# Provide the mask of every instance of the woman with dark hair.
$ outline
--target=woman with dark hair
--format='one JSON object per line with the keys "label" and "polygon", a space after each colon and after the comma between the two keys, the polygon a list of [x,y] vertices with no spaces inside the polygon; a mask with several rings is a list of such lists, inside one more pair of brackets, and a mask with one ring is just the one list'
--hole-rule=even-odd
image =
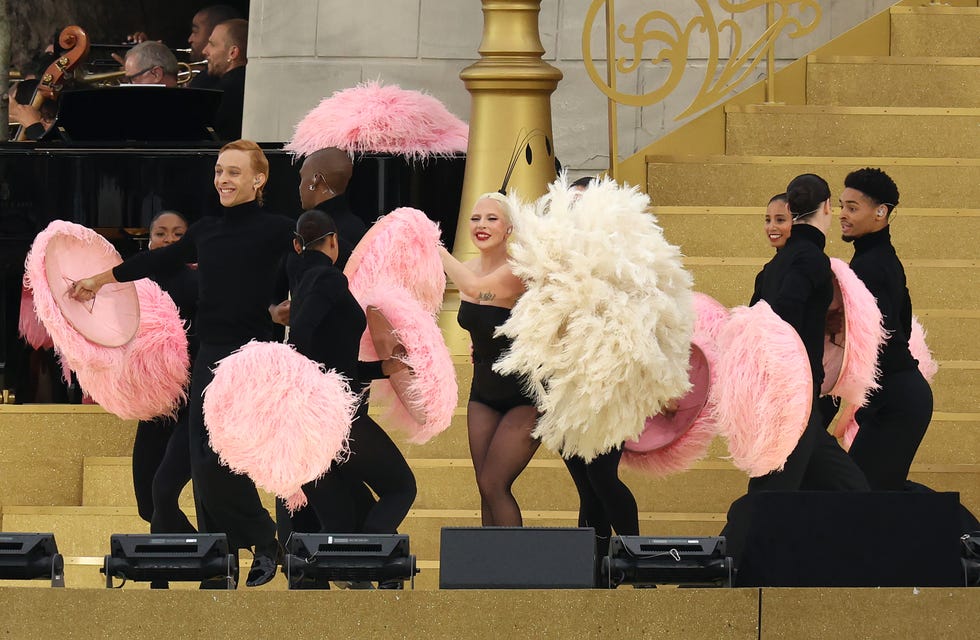
{"label": "woman with dark hair", "polygon": [[[833,298],[832,272],[829,259],[824,252],[827,232],[832,221],[829,185],[820,177],[813,174],[804,174],[792,179],[786,190],[787,205],[792,221],[791,235],[758,275],[750,305],[765,300],[779,317],[793,327],[802,340],[808,357],[813,383],[813,391],[809,421],[795,448],[789,456],[782,470],[750,479],[748,491],[800,489],[805,476],[811,481],[823,484],[822,477],[827,476],[827,484],[845,478],[849,488],[857,490],[868,488],[863,476],[843,450],[834,441],[829,448],[826,439],[832,439],[826,432],[818,401],[823,375],[823,348],[827,312]],[[812,455],[819,446],[820,456]]]}
{"label": "woman with dark hair", "polygon": [[291,219],[262,210],[262,191],[268,179],[269,163],[261,149],[253,141],[239,140],[221,147],[214,171],[214,183],[224,213],[219,217],[206,217],[191,225],[181,240],[158,250],[137,254],[111,270],[76,282],[72,296],[81,301],[91,300],[105,283],[132,281],[197,261],[200,281],[200,294],[196,323],[200,346],[192,374],[189,398],[189,432],[191,461],[199,528],[202,532],[225,532],[231,549],[254,548],[254,558],[246,583],[249,587],[264,584],[274,578],[278,551],[274,522],[260,500],[254,484],[247,476],[236,474],[220,463],[217,453],[211,448],[203,414],[203,391],[213,378],[213,366],[251,340],[272,341],[274,328],[268,310],[273,294],[277,268],[283,255],[292,249],[293,227]]}
{"label": "woman with dark hair", "polygon": [[[365,314],[349,289],[346,276],[335,266],[340,250],[336,224],[328,213],[313,209],[302,214],[297,222],[294,243],[298,258],[289,261],[289,277],[292,300],[290,314],[290,339],[298,352],[349,379],[356,392],[359,382],[389,375],[407,365],[394,357],[379,363],[362,363],[358,361],[360,339],[366,327]],[[400,451],[383,429],[368,415],[366,403],[361,403],[351,425],[349,456],[320,479],[306,484],[303,489],[320,523],[320,531],[328,533],[394,533],[408,512],[417,494],[414,475]],[[368,485],[379,496],[359,525],[351,486]]]}
{"label": "woman with dark hair", "polygon": [[[140,517],[150,523],[151,533],[192,533],[195,529],[179,506],[178,501],[181,490],[191,479],[188,432],[188,406],[183,405],[175,418],[165,417],[139,422],[134,440],[132,463],[134,488]],[[152,278],[173,300],[188,331],[188,346],[192,364],[197,352],[197,337],[193,322],[197,311],[198,293],[198,272],[184,264],[168,272],[155,274]],[[150,223],[149,251],[154,251],[177,242],[187,231],[188,221],[177,211],[162,211]]]}

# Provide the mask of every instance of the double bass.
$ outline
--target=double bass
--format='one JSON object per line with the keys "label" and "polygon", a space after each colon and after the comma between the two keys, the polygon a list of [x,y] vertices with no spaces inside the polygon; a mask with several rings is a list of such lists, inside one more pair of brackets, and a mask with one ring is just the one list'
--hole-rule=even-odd
{"label": "double bass", "polygon": [[[79,26],[71,25],[60,31],[58,42],[65,51],[51,63],[40,77],[29,106],[38,110],[46,100],[55,100],[65,79],[71,77],[75,68],[85,59],[89,51],[89,38],[86,32]],[[26,140],[27,127],[19,125],[13,140],[22,142]]]}

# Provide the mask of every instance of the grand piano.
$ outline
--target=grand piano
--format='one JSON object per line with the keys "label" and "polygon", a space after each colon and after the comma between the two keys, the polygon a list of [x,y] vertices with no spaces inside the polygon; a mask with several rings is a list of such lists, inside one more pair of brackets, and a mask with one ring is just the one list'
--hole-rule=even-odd
{"label": "grand piano", "polygon": [[[15,391],[23,385],[25,346],[17,332],[24,259],[35,235],[54,219],[65,219],[96,229],[116,246],[124,257],[144,248],[149,221],[161,209],[175,209],[193,221],[221,211],[212,182],[213,168],[221,143],[202,135],[193,140],[136,139],[125,132],[113,134],[123,139],[109,140],[92,133],[77,135],[78,128],[59,132],[57,125],[51,139],[36,142],[0,143],[0,383],[0,389]],[[411,163],[400,157],[369,154],[356,158],[348,195],[354,209],[368,224],[395,208],[405,206],[417,207],[442,226],[444,244],[452,248],[460,203],[465,157],[432,158],[422,163]],[[265,192],[266,209],[295,217],[301,213],[298,194],[299,174],[293,158],[278,143],[262,144],[270,163],[270,180]],[[21,391],[17,400],[31,400]],[[186,93],[191,89],[160,90]],[[92,114],[93,118],[108,118],[103,114]]]}

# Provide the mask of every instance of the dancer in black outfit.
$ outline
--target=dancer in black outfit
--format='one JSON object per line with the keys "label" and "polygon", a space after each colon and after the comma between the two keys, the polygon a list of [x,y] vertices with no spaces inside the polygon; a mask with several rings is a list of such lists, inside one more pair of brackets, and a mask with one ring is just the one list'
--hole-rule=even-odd
{"label": "dancer in black outfit", "polygon": [[513,376],[502,376],[491,370],[493,364],[511,342],[505,337],[494,337],[495,330],[506,320],[518,298],[525,290],[523,283],[512,273],[508,260],[506,240],[512,231],[505,198],[496,192],[479,198],[470,216],[470,235],[480,255],[464,264],[440,247],[444,269],[460,290],[459,325],[471,333],[474,371],[467,411],[467,424],[470,450],[481,498],[482,525],[487,526],[522,526],[520,507],[511,492],[513,483],[532,458],[540,443],[531,436],[538,414],[533,401],[525,395],[520,380]]}
{"label": "dancer in black outfit", "polygon": [[[562,457],[576,487],[580,502],[578,526],[594,528],[596,537],[596,561],[608,555],[609,543],[613,530],[619,535],[639,535],[638,508],[635,498],[628,486],[619,477],[618,472],[623,450],[622,446],[601,455],[587,463],[579,456]],[[582,192],[597,180],[593,177],[583,177],[570,184],[570,190]]]}
{"label": "dancer in black outfit", "polygon": [[[315,209],[329,214],[337,228],[338,253],[335,263],[336,269],[343,270],[354,248],[364,236],[367,229],[362,219],[352,211],[346,192],[353,170],[352,161],[346,152],[334,147],[329,147],[315,152],[306,157],[300,169],[299,199],[304,210]],[[320,520],[309,505],[291,513],[280,498],[276,500],[276,514],[279,539],[285,542],[293,531],[311,533],[320,531]],[[348,487],[354,507],[354,521],[337,531],[361,531],[375,504],[375,497],[367,486],[360,482]],[[383,377],[379,369],[366,367],[362,364],[363,399],[359,409],[366,414],[369,409],[369,387],[371,380]],[[274,321],[288,326],[290,301],[286,300],[270,308]],[[283,296],[288,286],[285,264],[281,278],[286,283],[280,287]],[[287,264],[299,259],[294,253],[287,257]]]}
{"label": "dancer in black outfit", "polygon": [[912,307],[903,266],[891,242],[889,221],[899,199],[899,191],[893,180],[880,169],[866,168],[850,173],[845,179],[845,188],[840,196],[842,240],[854,243],[854,255],[850,263],[852,269],[874,296],[882,314],[888,337],[877,359],[881,371],[880,388],[872,393],[866,406],[858,410],[855,417],[860,427],[849,451],[852,458],[864,472],[872,488],[878,490],[903,490],[915,454],[930,422],[933,410],[933,398],[931,388],[918,369],[918,363],[911,355],[908,344],[912,323]]}
{"label": "dancer in black outfit", "polygon": [[[823,379],[823,348],[827,311],[833,297],[832,275],[829,259],[823,252],[831,219],[830,190],[825,180],[813,174],[805,174],[794,178],[787,188],[788,207],[793,219],[791,236],[758,276],[751,304],[765,300],[777,315],[793,327],[799,335],[807,351],[813,382],[813,393],[809,421],[795,448],[788,457],[782,470],[749,480],[748,492],[763,490],[799,490],[806,476],[820,483],[837,482],[840,489],[867,490],[867,481],[825,429],[818,402],[819,393]],[[817,448],[821,456],[812,455]]]}
{"label": "dancer in black outfit", "polygon": [[274,331],[267,307],[273,292],[277,267],[284,253],[291,250],[294,226],[290,218],[266,213],[261,207],[261,195],[268,176],[268,161],[256,143],[240,139],[221,148],[215,168],[214,183],[225,213],[219,217],[206,217],[194,223],[179,242],[158,250],[135,255],[112,270],[77,282],[72,295],[78,300],[91,300],[105,283],[131,281],[197,261],[200,280],[200,294],[196,325],[200,345],[191,380],[189,422],[190,453],[199,527],[202,532],[225,532],[232,549],[254,548],[255,556],[246,583],[250,586],[263,585],[275,576],[278,547],[275,537],[275,523],[261,503],[256,488],[247,476],[235,474],[221,464],[216,453],[210,446],[203,415],[203,391],[212,380],[214,364],[251,340],[271,340]]}
{"label": "dancer in black outfit", "polygon": [[[139,422],[134,441],[132,463],[134,487],[140,517],[149,522],[151,533],[193,533],[195,528],[177,504],[181,491],[191,479],[188,432],[188,408],[185,404],[180,409],[175,419],[167,417]],[[165,274],[155,274],[152,279],[173,299],[186,326],[191,364],[197,352],[197,338],[193,321],[197,311],[198,291],[198,273],[185,264]],[[156,250],[174,243],[184,235],[188,227],[186,219],[177,212],[165,211],[160,213],[151,221],[149,250]]]}
{"label": "dancer in black outfit", "polygon": [[[356,382],[364,374],[358,358],[360,339],[366,327],[365,315],[349,289],[347,279],[334,263],[339,251],[336,226],[330,216],[318,210],[309,210],[299,218],[294,243],[299,258],[290,262],[290,281],[293,298],[291,309],[291,339],[298,352]],[[404,457],[382,428],[367,415],[366,409],[359,408],[350,432],[350,450],[348,459],[334,467],[323,477],[302,487],[319,520],[321,531],[327,533],[395,533],[416,498],[415,478]],[[355,506],[349,486],[366,484],[378,495],[378,499],[364,519],[363,524],[355,529]],[[386,376],[405,365],[392,359],[381,363],[382,371]]]}

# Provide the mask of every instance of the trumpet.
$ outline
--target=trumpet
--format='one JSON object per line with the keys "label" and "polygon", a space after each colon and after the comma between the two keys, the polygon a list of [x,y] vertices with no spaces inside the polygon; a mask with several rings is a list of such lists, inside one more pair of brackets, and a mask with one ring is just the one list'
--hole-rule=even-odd
{"label": "trumpet", "polygon": [[[121,69],[116,71],[83,75],[75,79],[81,83],[96,87],[106,87],[117,86],[123,83],[125,76],[125,70]],[[190,82],[197,74],[206,70],[207,60],[192,63],[178,62],[178,67],[177,82],[178,86],[182,86]]]}

